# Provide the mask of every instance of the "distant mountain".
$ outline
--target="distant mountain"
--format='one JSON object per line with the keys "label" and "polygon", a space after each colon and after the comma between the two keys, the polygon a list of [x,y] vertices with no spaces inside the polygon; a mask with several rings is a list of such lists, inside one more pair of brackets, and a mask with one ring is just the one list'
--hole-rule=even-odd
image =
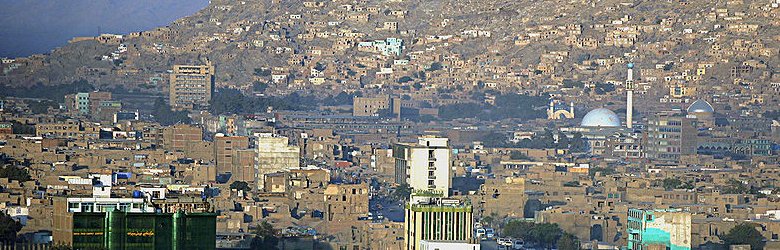
{"label": "distant mountain", "polygon": [[177,19],[194,13],[208,5],[209,0],[71,0],[63,1],[41,0],[0,0],[0,57],[14,57],[27,56],[37,53],[47,53],[57,47],[63,46],[74,36],[94,36],[103,33],[116,33],[123,34],[135,31],[141,31],[165,25]]}

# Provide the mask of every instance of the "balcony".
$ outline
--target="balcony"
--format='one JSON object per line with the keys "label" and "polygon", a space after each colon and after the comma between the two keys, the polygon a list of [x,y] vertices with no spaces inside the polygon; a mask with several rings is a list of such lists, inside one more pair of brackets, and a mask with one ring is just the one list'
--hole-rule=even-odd
{"label": "balcony", "polygon": [[436,185],[428,185],[428,188],[431,189],[435,189],[436,187]]}
{"label": "balcony", "polygon": [[429,170],[436,170],[436,167],[434,166],[430,166],[429,164],[428,169]]}
{"label": "balcony", "polygon": [[430,175],[429,174],[428,179],[436,179],[436,176],[434,175]]}
{"label": "balcony", "polygon": [[437,159],[433,156],[429,156],[428,159],[428,161],[435,162],[436,160]]}

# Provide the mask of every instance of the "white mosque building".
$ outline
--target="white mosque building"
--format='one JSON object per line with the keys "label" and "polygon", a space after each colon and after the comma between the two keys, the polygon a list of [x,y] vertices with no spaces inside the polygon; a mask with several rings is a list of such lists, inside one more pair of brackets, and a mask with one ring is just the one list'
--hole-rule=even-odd
{"label": "white mosque building", "polygon": [[590,111],[583,117],[579,127],[561,128],[561,131],[571,133],[581,133],[588,142],[589,146],[589,153],[595,155],[612,156],[616,156],[628,158],[641,158],[643,155],[641,143],[642,135],[633,130],[633,116],[632,112],[633,108],[633,62],[627,65],[628,74],[625,86],[627,91],[626,122],[624,127],[619,116],[612,110],[605,108],[597,108]]}

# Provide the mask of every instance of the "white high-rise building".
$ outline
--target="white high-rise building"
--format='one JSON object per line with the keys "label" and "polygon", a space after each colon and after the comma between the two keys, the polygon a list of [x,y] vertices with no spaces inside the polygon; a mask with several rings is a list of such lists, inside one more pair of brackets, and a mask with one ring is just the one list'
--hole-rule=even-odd
{"label": "white high-rise building", "polygon": [[448,196],[451,185],[451,164],[450,159],[451,151],[449,147],[447,138],[443,138],[428,136],[418,138],[418,144],[410,143],[402,143],[396,144],[393,148],[393,155],[395,159],[396,177],[396,183],[407,183],[414,191],[432,191],[443,194],[444,198]]}
{"label": "white high-rise building", "polygon": [[[465,246],[471,249],[478,249],[479,243],[474,241],[473,232],[473,209],[470,203],[454,199],[444,198],[437,194],[426,192],[422,192],[413,194],[410,201],[406,206],[405,211],[405,238],[404,236],[405,249],[410,250],[428,250],[431,245],[444,246],[451,247],[451,249],[462,249],[454,246]],[[448,242],[452,244],[441,244],[441,242]]]}

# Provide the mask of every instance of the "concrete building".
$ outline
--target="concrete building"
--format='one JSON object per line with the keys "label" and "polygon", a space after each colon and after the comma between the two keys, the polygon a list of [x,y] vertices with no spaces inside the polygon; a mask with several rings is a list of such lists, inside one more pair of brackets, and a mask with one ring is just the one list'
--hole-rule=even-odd
{"label": "concrete building", "polygon": [[397,120],[400,119],[401,105],[401,99],[396,97],[385,96],[381,97],[353,97],[353,116],[363,117],[368,116],[382,116],[385,111],[386,115],[390,115]]}
{"label": "concrete building", "polygon": [[434,250],[439,249],[439,250],[443,249],[452,250],[481,250],[480,244],[476,243],[459,242],[445,241],[432,241],[424,240],[420,242],[421,246],[421,250]]}
{"label": "concrete building", "polygon": [[418,143],[402,143],[396,144],[393,148],[393,156],[395,159],[395,177],[396,183],[407,183],[413,190],[420,191],[434,191],[442,193],[446,198],[449,194],[452,184],[451,177],[451,150],[448,144],[448,138],[442,138],[426,136],[418,138]]}
{"label": "concrete building", "polygon": [[258,133],[257,135],[256,143],[257,157],[255,161],[255,166],[256,174],[255,179],[258,189],[262,189],[264,186],[264,175],[267,174],[294,169],[298,169],[300,166],[300,150],[298,146],[291,146],[287,137],[280,136],[269,133]]}
{"label": "concrete building", "polygon": [[470,203],[454,199],[443,198],[442,195],[434,192],[418,192],[412,196],[410,202],[406,204],[405,213],[405,249],[410,250],[418,250],[425,249],[422,241],[435,242],[443,241],[458,243],[473,243],[473,211]]}
{"label": "concrete building", "polygon": [[255,163],[257,152],[253,149],[243,149],[241,150],[236,150],[234,155],[232,158],[231,181],[242,181],[252,183],[255,181]]}
{"label": "concrete building", "polygon": [[331,234],[343,231],[357,226],[362,222],[358,218],[367,216],[369,212],[369,188],[367,183],[361,184],[334,184],[328,185],[324,192],[325,209],[324,214],[328,230]]}
{"label": "concrete building", "polygon": [[234,159],[238,157],[238,151],[250,148],[249,147],[249,138],[244,136],[225,136],[219,133],[214,139],[215,158],[216,160],[216,169],[218,174],[221,174],[229,172],[233,173],[235,167],[234,164]]}
{"label": "concrete building", "polygon": [[70,114],[89,115],[96,115],[102,108],[115,106],[117,102],[111,102],[112,98],[111,92],[104,92],[97,91],[93,92],[83,92],[66,95],[64,96],[65,102],[65,106]]}
{"label": "concrete building", "polygon": [[687,250],[691,249],[691,223],[692,225],[691,213],[685,212],[679,209],[659,210],[660,209],[652,210],[629,209],[627,229],[628,237],[628,249],[633,250],[659,249],[682,250]]}
{"label": "concrete building", "polygon": [[163,144],[165,149],[172,151],[185,151],[185,152],[195,144],[203,141],[203,129],[197,126],[181,124],[177,124],[166,128],[163,131]]}
{"label": "concrete building", "polygon": [[170,75],[169,99],[170,105],[174,110],[192,109],[198,107],[208,106],[211,99],[215,80],[215,67],[209,63],[205,65],[174,65],[173,71]]}
{"label": "concrete building", "polygon": [[696,119],[685,116],[678,112],[661,112],[650,118],[647,126],[648,142],[646,149],[648,158],[661,161],[666,161],[675,162],[679,161],[681,155],[689,155],[696,154],[697,142],[697,131],[698,125]]}

